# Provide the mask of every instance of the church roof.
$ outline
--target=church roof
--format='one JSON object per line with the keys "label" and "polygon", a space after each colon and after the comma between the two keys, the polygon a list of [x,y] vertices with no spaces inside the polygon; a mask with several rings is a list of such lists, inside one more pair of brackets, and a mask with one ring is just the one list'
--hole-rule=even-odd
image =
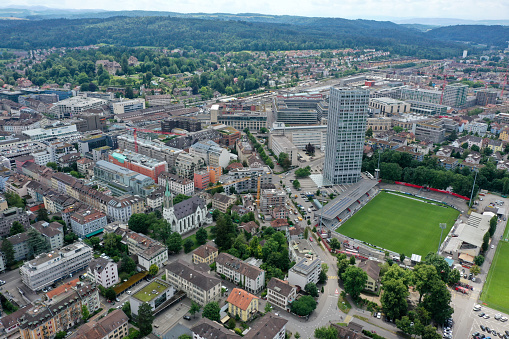
{"label": "church roof", "polygon": [[206,208],[206,204],[204,200],[198,196],[194,196],[191,198],[183,201],[179,203],[174,206],[174,213],[177,220],[179,220],[195,213],[198,207],[202,209]]}

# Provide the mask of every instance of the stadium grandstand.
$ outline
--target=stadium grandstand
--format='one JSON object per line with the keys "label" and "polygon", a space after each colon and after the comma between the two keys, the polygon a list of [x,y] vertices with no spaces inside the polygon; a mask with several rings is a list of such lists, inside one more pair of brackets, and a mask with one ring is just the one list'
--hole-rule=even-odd
{"label": "stadium grandstand", "polygon": [[367,179],[363,179],[358,182],[348,187],[347,189],[317,212],[314,214],[317,216],[319,225],[324,226],[331,230],[334,230],[347,220],[368,202],[378,193],[377,180]]}

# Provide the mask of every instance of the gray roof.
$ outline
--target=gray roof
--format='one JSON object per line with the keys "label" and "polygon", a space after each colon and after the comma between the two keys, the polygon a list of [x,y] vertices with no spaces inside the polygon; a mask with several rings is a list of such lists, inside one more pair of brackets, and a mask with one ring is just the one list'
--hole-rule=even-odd
{"label": "gray roof", "polygon": [[201,338],[210,339],[232,339],[241,338],[241,336],[227,329],[223,326],[216,322],[214,322],[206,318],[202,318],[199,323],[198,323],[190,329],[193,333],[197,335]]}
{"label": "gray roof", "polygon": [[220,279],[216,278],[209,274],[196,269],[194,265],[180,259],[167,265],[167,270],[188,281],[192,283],[197,286],[203,290],[207,291],[221,283]]}
{"label": "gray roof", "polygon": [[269,282],[268,281],[267,289],[273,290],[277,292],[277,293],[285,296],[288,297],[293,289],[296,289],[296,287],[286,282],[274,277],[273,276]]}
{"label": "gray roof", "polygon": [[287,324],[288,320],[282,318],[272,313],[268,313],[260,319],[253,325],[251,329],[243,338],[250,339],[272,339],[280,332],[283,327]]}
{"label": "gray roof", "polygon": [[191,198],[183,201],[179,203],[174,206],[174,211],[175,217],[179,220],[195,213],[198,207],[202,209],[206,208],[206,204],[204,200],[198,196],[194,196]]}
{"label": "gray roof", "polygon": [[318,258],[311,260],[306,258],[302,258],[301,260],[294,265],[291,269],[293,271],[298,272],[305,275],[309,275],[315,268],[317,266],[321,264],[321,260]]}
{"label": "gray roof", "polygon": [[97,270],[96,271],[99,273],[101,273],[104,269],[111,261],[101,257],[93,259],[89,264],[89,267],[91,271]]}
{"label": "gray roof", "polygon": [[259,268],[255,266],[246,263],[237,258],[232,255],[222,252],[224,253],[220,253],[216,259],[216,263],[227,267],[251,279],[255,280],[263,271]]}

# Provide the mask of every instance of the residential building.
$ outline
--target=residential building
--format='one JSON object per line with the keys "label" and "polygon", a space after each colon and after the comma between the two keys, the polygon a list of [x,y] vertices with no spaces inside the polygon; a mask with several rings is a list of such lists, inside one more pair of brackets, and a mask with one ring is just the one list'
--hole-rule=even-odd
{"label": "residential building", "polygon": [[[161,121],[161,132],[172,132],[176,128],[185,130],[189,132],[194,132],[202,130],[201,123],[198,119],[191,117],[177,117],[173,118],[168,119],[170,120],[165,120]],[[160,97],[159,95],[154,97]]]}
{"label": "residential building", "polygon": [[447,114],[447,106],[441,105],[437,103],[424,102],[420,101],[410,100],[405,101],[410,104],[410,110],[412,113],[430,116],[437,115],[443,115]]}
{"label": "residential building", "polygon": [[16,261],[24,260],[31,255],[31,251],[28,245],[28,232],[24,232],[11,236],[6,239],[13,245],[14,257],[15,262]]}
{"label": "residential building", "polygon": [[81,159],[77,161],[77,165],[78,171],[80,174],[87,175],[89,174],[89,169],[93,167],[95,163],[91,160],[87,158],[81,158]]}
{"label": "residential building", "polygon": [[30,178],[24,175],[16,173],[14,173],[6,180],[5,184],[5,188],[4,190],[5,192],[14,193],[20,196],[20,197],[24,197],[27,196],[27,190],[29,183],[30,185],[31,180]]}
{"label": "residential building", "polygon": [[[141,213],[145,212],[145,205],[144,200],[139,197],[133,196],[122,196],[124,197],[112,198],[108,199],[107,197],[103,197],[106,199],[104,203],[106,207],[106,213],[109,218],[119,222],[127,223],[129,220],[132,214]],[[101,201],[101,206],[104,206],[102,202]]]}
{"label": "residential building", "polygon": [[[241,339],[242,337],[231,330],[229,330],[219,323],[215,322],[203,317],[198,323],[194,325],[191,329],[193,335],[193,339]],[[283,337],[279,339],[284,339]]]}
{"label": "residential building", "polygon": [[358,267],[362,269],[366,273],[368,278],[364,289],[375,293],[379,293],[380,281],[380,271],[381,269],[377,262],[370,260],[364,260],[359,263]]}
{"label": "residential building", "polygon": [[108,156],[108,161],[116,165],[130,170],[149,177],[155,182],[158,182],[158,178],[162,173],[167,172],[168,168],[168,164],[164,161],[151,158],[147,156],[132,152],[128,150],[117,150]]}
{"label": "residential building", "polygon": [[176,291],[175,286],[165,281],[158,278],[156,278],[147,285],[139,289],[132,294],[129,299],[131,312],[133,315],[137,316],[140,307],[143,303],[147,303],[151,308],[152,312],[156,311],[162,305],[167,301],[168,301],[175,295]]}
{"label": "residential building", "polygon": [[25,229],[29,227],[29,219],[27,213],[20,208],[12,207],[0,212],[0,236],[5,237],[9,236],[10,231],[12,224],[16,221],[22,224],[25,228]]}
{"label": "residential building", "polygon": [[207,188],[210,181],[210,176],[209,171],[203,170],[198,171],[194,172],[194,177],[193,179],[194,183],[194,187],[198,189],[203,190]]}
{"label": "residential building", "polygon": [[220,133],[222,137],[219,141],[220,144],[223,145],[227,146],[229,148],[235,146],[236,141],[241,138],[241,132],[234,128],[230,126],[220,125],[216,125],[211,127],[216,130]]}
{"label": "residential building", "polygon": [[142,197],[145,197],[155,189],[155,181],[151,178],[147,176],[103,160],[96,161],[94,168],[94,178],[100,181],[109,187],[113,193],[119,196],[126,194],[138,195]]}
{"label": "residential building", "polygon": [[205,166],[205,161],[202,157],[184,152],[182,152],[176,157],[175,167],[177,175],[190,179],[194,179],[194,173]]}
{"label": "residential building", "polygon": [[[156,159],[166,161],[168,164],[168,168],[171,168],[175,166],[177,158],[179,154],[183,153],[183,150],[167,146],[164,143],[138,137],[137,138],[137,153]],[[118,148],[121,149],[128,150],[133,152],[136,151],[135,141],[133,136],[128,134],[117,136]]]}
{"label": "residential building", "polygon": [[252,318],[258,311],[259,307],[259,298],[252,294],[242,289],[238,288],[234,288],[231,292],[226,301],[228,304],[228,313],[233,317],[239,317],[241,321],[246,322]]}
{"label": "residential building", "polygon": [[114,61],[106,60],[97,60],[95,64],[96,69],[96,73],[100,65],[101,66],[111,75],[115,75],[117,71],[121,71],[122,67],[121,66],[118,62]]}
{"label": "residential building", "polygon": [[122,241],[127,244],[129,255],[137,255],[138,259],[138,265],[148,272],[151,265],[154,264],[160,268],[168,262],[168,250],[165,245],[143,234],[130,231],[125,233]]}
{"label": "residential building", "polygon": [[104,228],[107,224],[107,219],[105,214],[95,210],[91,209],[89,210],[83,210],[77,211],[71,215],[71,226],[73,231],[78,237],[83,238],[87,238],[102,232]]}
{"label": "residential building", "polygon": [[257,267],[244,262],[228,253],[221,252],[216,259],[216,270],[217,274],[226,276],[225,278],[238,284],[241,283],[244,289],[252,293],[258,293],[265,287],[265,271]]}
{"label": "residential building", "polygon": [[87,267],[92,259],[92,248],[83,243],[79,242],[64,247],[59,250],[48,253],[44,253],[32,260],[25,263],[20,269],[21,278],[24,284],[34,291],[38,291],[45,287],[49,286],[66,277]]}
{"label": "residential building", "polygon": [[490,89],[483,89],[476,91],[476,105],[483,106],[494,105],[497,103],[497,99],[498,93],[496,90]]}
{"label": "residential building", "polygon": [[221,280],[209,274],[209,273],[198,270],[195,266],[180,259],[179,259],[166,266],[166,280],[178,289],[184,291],[191,300],[203,306],[211,302],[219,300],[221,293]]}
{"label": "residential building", "polygon": [[441,104],[452,107],[462,107],[465,105],[469,86],[465,84],[459,83],[453,83],[451,84],[447,84],[443,93],[443,96]]}
{"label": "residential building", "polygon": [[173,198],[171,193],[169,190],[169,186],[167,183],[165,194],[163,200],[163,218],[170,224],[172,232],[178,232],[179,234],[183,234],[200,227],[207,223],[211,222],[205,201],[198,196],[194,196],[175,205],[173,205]]}
{"label": "residential building", "polygon": [[474,134],[478,133],[477,134],[482,137],[486,135],[488,128],[488,124],[480,122],[470,122],[465,126],[465,130]]}
{"label": "residential building", "polygon": [[225,168],[229,164],[230,158],[230,153],[225,149],[220,146],[214,142],[210,140],[194,143],[189,149],[189,153],[196,156],[204,159],[206,164],[210,166],[219,167]]}
{"label": "residential building", "polygon": [[192,252],[192,261],[195,265],[196,264],[204,263],[208,265],[212,264],[214,262],[218,255],[218,250],[215,246],[207,244],[205,244],[200,246]]}
{"label": "residential building", "polygon": [[234,189],[236,193],[253,192],[258,190],[259,184],[261,188],[274,188],[272,181],[273,177],[270,168],[265,166],[259,166],[261,167],[239,168],[231,170],[228,174],[221,177],[221,181],[226,194],[232,194]]}
{"label": "residential building", "polygon": [[213,209],[217,209],[223,213],[227,212],[228,207],[234,204],[236,200],[236,196],[229,196],[223,193],[215,193],[212,199],[212,207]]}
{"label": "residential building", "polygon": [[95,320],[91,320],[81,326],[72,334],[67,339],[117,339],[124,338],[129,335],[128,326],[129,317],[120,309],[117,309],[101,318]]}
{"label": "residential building", "polygon": [[46,338],[53,338],[57,333],[62,331],[66,332],[71,330],[75,326],[79,325],[83,321],[82,314],[82,307],[86,305],[90,313],[96,312],[100,306],[98,290],[93,285],[79,282],[73,287],[63,289],[57,294],[52,294],[49,299],[29,308],[18,321],[21,339]]}
{"label": "residential building", "polygon": [[169,190],[175,195],[182,194],[188,196],[192,196],[194,193],[195,184],[194,181],[187,178],[181,177],[177,175],[166,172],[163,172],[158,175],[157,182],[160,186],[165,187],[168,182],[169,186]]}
{"label": "residential building", "polygon": [[39,221],[31,225],[32,229],[33,228],[37,231],[44,237],[50,248],[50,250],[55,250],[60,248],[64,246],[64,234],[63,225],[58,222],[51,222],[51,223],[43,221]]}
{"label": "residential building", "polygon": [[250,339],[286,339],[286,325],[288,320],[284,319],[273,313],[267,313],[253,325],[251,329],[243,338]]}
{"label": "residential building", "polygon": [[267,285],[267,302],[284,310],[289,310],[292,302],[296,300],[297,294],[297,288],[287,282],[274,277],[273,276]]}
{"label": "residential building", "polygon": [[360,175],[362,160],[367,114],[367,109],[369,98],[369,91],[365,90],[360,90],[343,87],[332,87],[330,93],[328,122],[327,135],[327,146],[325,150],[325,158],[323,170],[324,178],[333,184],[355,183],[360,179]]}
{"label": "residential building", "polygon": [[500,152],[502,151],[504,147],[504,143],[500,140],[495,140],[489,139],[488,144],[487,142],[487,147],[494,151],[493,152],[493,153]]}
{"label": "residential building", "polygon": [[284,136],[275,135],[271,135],[270,138],[271,138],[270,143],[270,147],[276,156],[276,159],[280,159],[279,158],[280,153],[285,153],[287,154],[292,166],[296,166],[299,164],[297,158],[298,150],[296,146],[292,144],[288,138]]}
{"label": "residential building", "polygon": [[287,195],[286,191],[281,190],[271,189],[264,189],[261,193],[260,206],[261,210],[266,213],[268,212],[271,213],[276,208],[285,207]]}
{"label": "residential building", "polygon": [[223,172],[222,169],[223,168],[219,166],[215,167],[211,166],[207,166],[207,171],[209,172],[210,182],[214,183],[215,184],[218,182]]}
{"label": "residential building", "polygon": [[90,279],[94,282],[106,288],[113,286],[119,282],[118,271],[118,267],[116,263],[103,257],[99,257],[92,260],[89,265],[87,270],[87,274]]}
{"label": "residential building", "polygon": [[300,287],[303,290],[308,283],[317,284],[320,272],[321,272],[321,260],[318,258],[314,259],[302,258],[289,270],[288,275],[288,282],[293,285]]}

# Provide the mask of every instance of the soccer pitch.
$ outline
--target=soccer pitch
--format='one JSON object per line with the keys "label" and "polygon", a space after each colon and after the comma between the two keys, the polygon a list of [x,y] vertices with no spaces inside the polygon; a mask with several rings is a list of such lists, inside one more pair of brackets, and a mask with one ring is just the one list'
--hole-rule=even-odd
{"label": "soccer pitch", "polygon": [[443,233],[443,240],[454,224],[460,212],[450,207],[443,207],[430,204],[407,197],[386,192],[380,192],[377,196],[335,231],[339,233],[398,253],[404,253],[408,258],[413,254],[424,256],[431,252],[436,251],[440,240],[441,230],[438,223],[446,223],[447,227]]}
{"label": "soccer pitch", "polygon": [[496,252],[487,278],[481,295],[480,299],[490,307],[506,313],[509,311],[509,284],[507,283],[509,279],[509,261],[506,259],[509,255],[509,243],[501,240],[498,244]]}

